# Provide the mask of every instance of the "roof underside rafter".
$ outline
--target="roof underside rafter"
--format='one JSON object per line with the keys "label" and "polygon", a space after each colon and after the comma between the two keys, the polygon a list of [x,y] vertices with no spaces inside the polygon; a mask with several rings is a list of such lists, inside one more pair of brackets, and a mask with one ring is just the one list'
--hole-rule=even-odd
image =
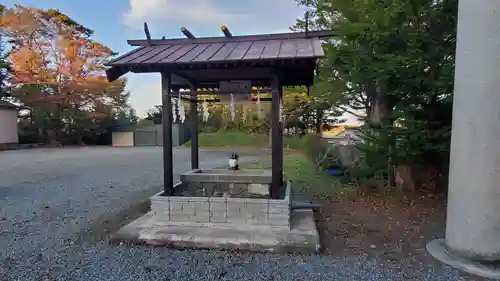
{"label": "roof underside rafter", "polygon": [[318,32],[273,34],[260,35],[178,39],[146,40],[132,40],[127,42],[131,45],[140,47],[106,63],[110,67],[107,71],[108,80],[113,81],[128,72],[142,73],[159,72],[173,72],[179,79],[173,79],[172,83],[174,87],[184,88],[188,86],[185,81],[190,81],[199,85],[204,85],[215,88],[220,80],[252,80],[254,85],[268,86],[270,78],[278,72],[284,86],[312,85],[317,59],[325,55],[322,47],[320,38],[334,35],[331,31],[320,31]]}

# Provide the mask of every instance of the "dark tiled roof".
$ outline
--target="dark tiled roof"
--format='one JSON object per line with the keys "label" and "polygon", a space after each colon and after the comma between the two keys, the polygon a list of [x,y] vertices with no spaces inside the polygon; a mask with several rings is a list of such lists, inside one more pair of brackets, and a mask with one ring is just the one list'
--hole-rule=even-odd
{"label": "dark tiled roof", "polygon": [[113,60],[108,62],[107,65],[115,66],[159,64],[203,63],[220,62],[242,61],[251,60],[264,60],[306,58],[314,59],[315,58],[323,57],[324,53],[321,44],[320,37],[324,36],[319,33],[311,32],[307,35],[304,33],[293,33],[260,35],[227,37],[218,37],[187,39],[151,40],[148,45],[148,40],[135,40],[129,41],[130,45],[140,46],[140,47]]}
{"label": "dark tiled roof", "polygon": [[16,105],[6,101],[0,100],[0,109],[11,109],[16,110],[20,108],[20,107]]}

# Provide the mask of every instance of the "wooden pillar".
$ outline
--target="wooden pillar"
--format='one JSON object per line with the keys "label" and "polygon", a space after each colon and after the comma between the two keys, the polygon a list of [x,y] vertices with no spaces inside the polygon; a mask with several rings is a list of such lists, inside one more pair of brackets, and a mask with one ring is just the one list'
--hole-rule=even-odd
{"label": "wooden pillar", "polygon": [[198,116],[197,107],[198,102],[197,99],[197,87],[193,86],[191,87],[190,116],[190,124],[191,146],[191,163],[192,169],[199,169],[199,154],[198,133],[198,124],[199,120]]}
{"label": "wooden pillar", "polygon": [[164,196],[171,196],[173,192],[173,162],[172,139],[172,105],[170,93],[171,83],[171,77],[170,73],[161,73],[162,97],[162,116],[163,138],[163,160],[164,182]]}
{"label": "wooden pillar", "polygon": [[282,87],[281,82],[279,77],[277,75],[273,77],[271,89],[272,91],[272,112],[271,116],[272,136],[272,180],[270,194],[272,199],[278,199],[279,197],[281,186],[283,182],[283,125],[281,113],[282,93]]}

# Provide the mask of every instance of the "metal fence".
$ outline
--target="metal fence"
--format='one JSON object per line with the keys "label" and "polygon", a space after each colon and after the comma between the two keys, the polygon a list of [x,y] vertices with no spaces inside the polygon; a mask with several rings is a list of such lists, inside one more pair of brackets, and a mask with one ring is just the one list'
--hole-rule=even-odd
{"label": "metal fence", "polygon": [[[161,124],[154,124],[136,129],[134,133],[134,146],[159,146],[163,145],[163,128]],[[189,126],[186,122],[181,124],[173,124],[172,129],[172,146],[178,146],[182,145],[187,142],[190,138]]]}

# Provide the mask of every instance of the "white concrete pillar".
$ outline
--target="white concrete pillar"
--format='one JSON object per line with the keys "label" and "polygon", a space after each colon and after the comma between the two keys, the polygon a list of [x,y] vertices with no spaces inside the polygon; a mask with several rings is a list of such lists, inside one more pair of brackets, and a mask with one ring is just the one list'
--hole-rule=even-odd
{"label": "white concrete pillar", "polygon": [[428,244],[428,251],[437,258],[447,263],[474,273],[489,277],[500,276],[495,267],[478,266],[481,261],[500,261],[500,0],[459,0],[459,4],[454,95],[448,203],[445,242],[434,241]]}

